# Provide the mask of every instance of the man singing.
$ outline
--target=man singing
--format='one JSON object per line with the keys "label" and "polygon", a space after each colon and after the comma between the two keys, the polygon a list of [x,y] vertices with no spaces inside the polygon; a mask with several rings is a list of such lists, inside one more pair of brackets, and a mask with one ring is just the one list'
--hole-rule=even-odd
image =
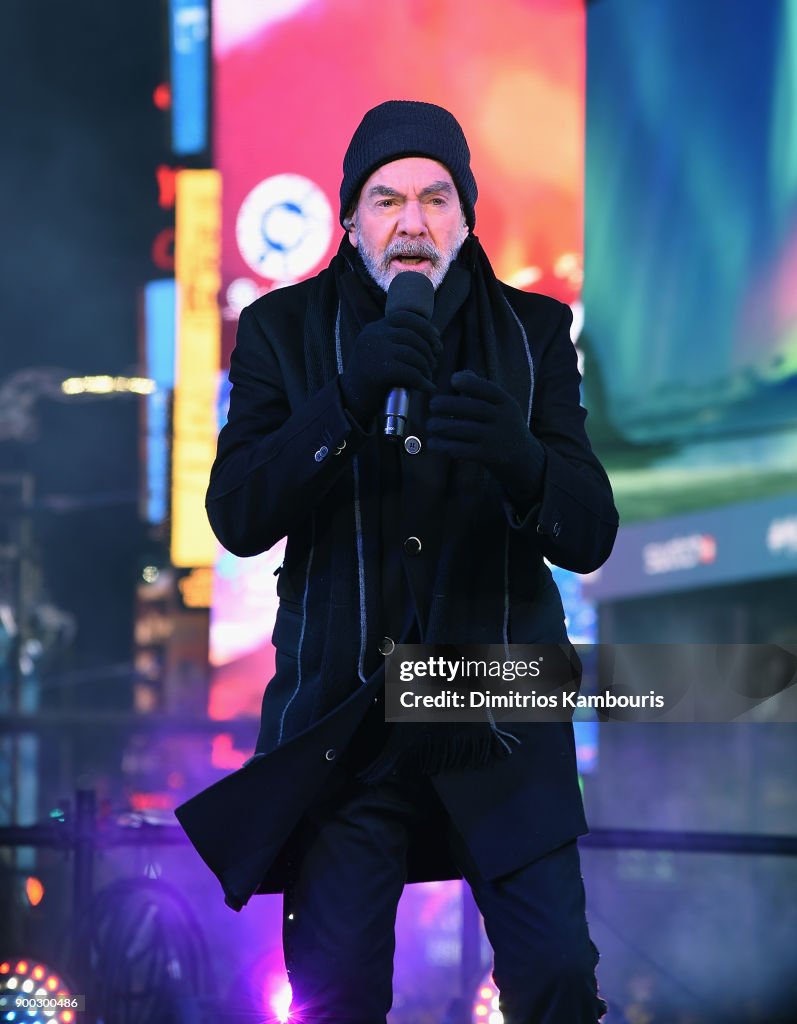
{"label": "man singing", "polygon": [[[609,556],[618,526],[611,488],[586,436],[569,307],[547,297],[518,291],[499,282],[474,232],[477,191],[466,140],[457,120],[439,105],[393,100],[366,112],[346,151],[340,192],[343,239],[328,268],[307,282],[273,291],[242,311],[230,372],[232,386],[228,423],[221,431],[207,497],[209,521],[222,544],[238,556],[256,555],[287,535],[275,627],[276,671],[265,691],[256,754],[243,768],[179,808],[178,818],[221,881],[229,904],[238,910],[254,892],[284,891],[283,940],[297,1021],[383,1024],[391,1005],[395,912],[405,882],[464,877],[471,887],[494,951],[494,975],[506,1024],[594,1024],[606,1010],[595,985],[596,949],[588,935],[576,837],[586,831],[570,723],[394,725],[384,719],[384,660],[397,643],[567,643],[561,599],[544,559],[577,572],[592,572]],[[392,280],[408,269],[427,277],[435,290],[429,317],[410,302],[384,308]],[[409,401],[403,438],[384,437],[384,401],[393,388],[407,389]]]}

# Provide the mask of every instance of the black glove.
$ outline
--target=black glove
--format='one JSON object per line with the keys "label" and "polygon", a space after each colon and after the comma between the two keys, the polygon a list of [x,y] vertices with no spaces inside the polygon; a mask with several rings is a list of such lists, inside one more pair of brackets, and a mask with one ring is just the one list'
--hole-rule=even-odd
{"label": "black glove", "polygon": [[486,466],[501,484],[518,512],[526,513],[538,498],[545,462],[545,449],[531,433],[519,404],[497,384],[480,377],[470,370],[454,373],[450,382],[458,394],[436,396],[430,401],[427,440],[429,450],[447,454],[453,458],[471,460]]}
{"label": "black glove", "polygon": [[345,405],[361,425],[367,424],[383,404],[389,391],[396,386],[430,392],[435,390],[432,379],[441,348],[439,331],[425,318],[413,312],[401,310],[365,326],[356,339],[346,368],[339,379]]}

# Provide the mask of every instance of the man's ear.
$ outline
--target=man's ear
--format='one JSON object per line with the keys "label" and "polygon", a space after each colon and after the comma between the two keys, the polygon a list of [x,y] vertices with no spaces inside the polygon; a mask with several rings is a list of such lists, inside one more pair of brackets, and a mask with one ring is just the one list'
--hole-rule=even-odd
{"label": "man's ear", "polygon": [[354,248],[358,247],[356,228],[356,207],[345,217],[343,223],[349,237],[349,242]]}
{"label": "man's ear", "polygon": [[460,231],[460,246],[464,243],[467,238],[471,234],[471,230],[467,222],[463,211],[462,223]]}

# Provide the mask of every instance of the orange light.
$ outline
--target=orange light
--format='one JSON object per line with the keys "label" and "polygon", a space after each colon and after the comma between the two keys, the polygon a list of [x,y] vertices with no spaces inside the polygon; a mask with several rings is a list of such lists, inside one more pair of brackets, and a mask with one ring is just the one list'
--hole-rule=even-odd
{"label": "orange light", "polygon": [[23,974],[27,973],[29,964],[25,961],[21,959],[16,966],[15,973],[19,974]]}
{"label": "orange light", "polygon": [[44,969],[38,964],[34,969],[32,973],[33,978],[37,980],[41,980],[45,974]]}
{"label": "orange light", "polygon": [[26,894],[29,901],[32,906],[38,906],[42,899],[44,894],[44,887],[41,881],[34,876],[29,876],[26,880]]}
{"label": "orange light", "polygon": [[4,974],[9,973],[10,969],[10,964],[6,961],[0,964],[0,973]]}
{"label": "orange light", "polygon": [[46,988],[50,991],[54,991],[58,985],[58,978],[55,976],[50,976],[45,983]]}
{"label": "orange light", "polygon": [[479,1004],[475,1009],[475,1015],[479,1017],[486,1016],[488,1012],[488,1008],[482,1004]]}
{"label": "orange light", "polygon": [[479,994],[480,998],[485,999],[489,999],[492,997],[493,993],[492,989],[487,985],[481,987]]}
{"label": "orange light", "polygon": [[62,1015],[62,1021],[66,1024],[70,1024],[70,1022],[74,1021],[74,1015],[71,1010],[65,1010]]}
{"label": "orange light", "polygon": [[178,587],[184,603],[188,608],[210,608],[212,601],[213,572],[209,567],[201,568],[195,568],[187,575],[178,580]]}

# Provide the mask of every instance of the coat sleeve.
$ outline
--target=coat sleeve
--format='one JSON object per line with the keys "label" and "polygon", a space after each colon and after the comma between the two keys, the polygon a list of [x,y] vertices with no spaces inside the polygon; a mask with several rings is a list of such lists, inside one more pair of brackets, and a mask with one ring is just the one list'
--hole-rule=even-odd
{"label": "coat sleeve", "polygon": [[519,531],[536,534],[537,543],[543,555],[552,563],[579,573],[591,572],[603,564],[611,552],[618,528],[618,517],[609,480],[600,462],[592,450],[585,428],[586,411],[580,402],[580,382],[576,351],[570,337],[572,312],[568,306],[560,305],[560,317],[535,363],[535,382],[530,429],[543,445],[546,457],[539,500],[524,517],[510,516],[511,525]]}
{"label": "coat sleeve", "polygon": [[[297,361],[286,358],[287,351],[278,354],[250,306],[241,313],[229,376],[232,386],[227,424],[221,430],[206,499],[206,509],[212,529],[223,546],[238,556],[252,556],[269,548],[309,514],[351,462],[351,458],[367,436],[344,409],[337,377],[307,399],[304,393],[303,371]],[[291,388],[302,397],[292,410],[286,377],[292,374]],[[301,326],[297,327],[298,338],[284,339],[283,345],[302,345]]]}

